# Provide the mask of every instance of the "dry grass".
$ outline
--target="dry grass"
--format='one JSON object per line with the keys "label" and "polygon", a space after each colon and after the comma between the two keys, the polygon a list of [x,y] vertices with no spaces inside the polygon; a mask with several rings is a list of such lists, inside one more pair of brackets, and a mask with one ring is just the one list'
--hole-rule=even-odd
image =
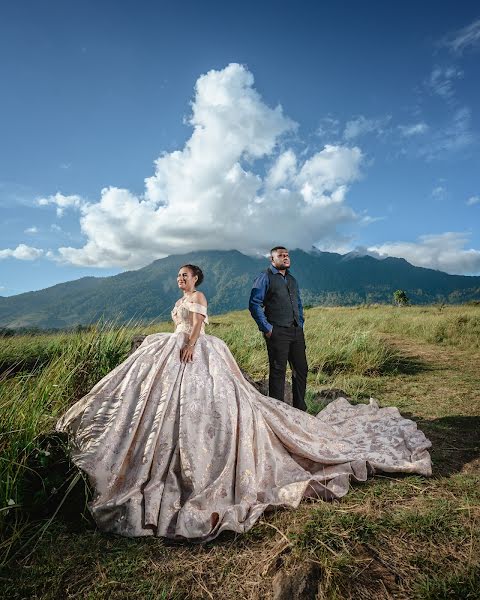
{"label": "dry grass", "polygon": [[[341,599],[415,598],[430,600],[444,598],[479,599],[480,539],[480,475],[479,463],[480,397],[479,348],[469,330],[463,339],[448,325],[462,317],[462,308],[432,309],[365,308],[361,309],[310,309],[307,314],[310,363],[320,365],[335,356],[332,369],[313,371],[309,376],[309,392],[326,387],[342,387],[357,400],[372,395],[384,405],[397,405],[403,413],[415,419],[433,442],[434,477],[430,479],[410,476],[392,478],[378,476],[365,484],[355,486],[345,498],[336,503],[303,502],[297,510],[279,510],[264,516],[264,520],[243,536],[227,535],[206,545],[170,544],[158,539],[127,539],[99,534],[88,520],[78,515],[85,495],[81,484],[75,488],[40,540],[26,545],[6,567],[0,582],[0,593],[9,598],[78,598],[107,599],[179,598],[263,599],[273,597],[273,581],[281,575],[295,577],[300,568],[313,566],[318,598]],[[212,318],[210,333],[226,339],[242,367],[256,378],[264,377],[267,369],[264,346],[245,313]],[[10,550],[19,549],[35,528],[46,522],[27,520],[20,507],[11,512],[9,518],[17,514],[19,526],[10,520]],[[452,338],[437,339],[428,332],[427,323],[436,329],[442,325]],[[464,308],[468,321],[475,324],[480,309]],[[39,467],[40,453],[34,470],[45,478],[53,466],[47,460],[43,472]],[[39,421],[49,424],[53,421],[47,404]]]}
{"label": "dry grass", "polygon": [[[478,584],[479,524],[479,480],[456,475],[447,483],[441,479],[427,482],[418,478],[382,479],[354,489],[345,500],[335,503],[305,503],[294,511],[279,511],[269,515],[249,533],[238,537],[226,535],[207,545],[172,545],[156,539],[131,540],[99,534],[93,530],[72,531],[60,521],[50,528],[33,556],[23,562],[23,571],[11,573],[4,582],[8,598],[41,598],[46,600],[60,598],[220,598],[227,600],[272,598],[272,579],[280,571],[293,575],[300,565],[313,564],[319,567],[319,598],[474,598]],[[429,595],[428,589],[445,589],[462,580],[461,595]]]}

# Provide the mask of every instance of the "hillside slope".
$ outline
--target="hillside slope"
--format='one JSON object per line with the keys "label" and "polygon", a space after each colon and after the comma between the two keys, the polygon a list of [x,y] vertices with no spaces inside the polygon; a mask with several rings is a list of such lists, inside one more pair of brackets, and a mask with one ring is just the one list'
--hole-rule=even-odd
{"label": "hillside slope", "polygon": [[[269,265],[266,259],[249,257],[235,250],[227,251],[205,251],[171,256],[157,260],[143,268],[104,278],[86,277],[78,280],[60,284],[42,290],[0,299],[0,326],[17,328],[22,327],[61,328],[90,323],[102,318],[126,321],[131,318],[141,318],[147,320],[168,318],[172,306],[178,297],[176,274],[182,264],[191,263],[200,265],[206,274],[202,288],[209,300],[210,313],[215,314],[246,308],[252,282],[257,273]],[[480,299],[480,277],[450,275],[437,271],[413,266],[403,259],[389,258],[380,260],[367,256],[355,256],[315,251],[310,253],[297,250],[292,251],[292,272],[299,280],[304,304],[347,305],[377,302],[391,302],[393,291],[403,288],[414,303],[446,302],[450,303]]]}

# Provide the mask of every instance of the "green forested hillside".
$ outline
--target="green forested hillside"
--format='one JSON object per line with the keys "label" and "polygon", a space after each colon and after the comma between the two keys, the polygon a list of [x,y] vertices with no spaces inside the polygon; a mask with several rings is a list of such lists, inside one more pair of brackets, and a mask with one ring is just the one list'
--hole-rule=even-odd
{"label": "green forested hillside", "polygon": [[[188,262],[201,265],[206,277],[202,288],[209,300],[210,312],[216,314],[246,308],[253,278],[269,264],[266,259],[249,257],[233,249],[232,251],[205,251],[167,257],[156,261],[141,269],[103,278],[88,277],[54,286],[43,290],[0,299],[0,326],[16,328],[25,327],[62,328],[94,322],[101,318],[125,321],[135,317],[148,320],[168,318],[172,305],[178,297],[176,274],[181,265]],[[480,277],[455,276],[429,269],[415,267],[402,259],[389,258],[380,260],[367,256],[354,256],[314,251],[310,254],[296,249],[292,254],[292,271],[300,283],[304,303],[308,305],[347,305],[391,302],[393,292],[399,288],[404,289],[412,301],[418,304],[438,302],[453,303],[480,299]]]}

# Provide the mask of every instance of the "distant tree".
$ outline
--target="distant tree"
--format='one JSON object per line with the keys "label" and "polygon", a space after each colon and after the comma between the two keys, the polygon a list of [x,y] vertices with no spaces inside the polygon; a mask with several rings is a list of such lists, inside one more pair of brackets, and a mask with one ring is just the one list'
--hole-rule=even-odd
{"label": "distant tree", "polygon": [[396,290],[393,295],[395,304],[398,306],[406,306],[410,304],[410,301],[405,291],[403,290]]}

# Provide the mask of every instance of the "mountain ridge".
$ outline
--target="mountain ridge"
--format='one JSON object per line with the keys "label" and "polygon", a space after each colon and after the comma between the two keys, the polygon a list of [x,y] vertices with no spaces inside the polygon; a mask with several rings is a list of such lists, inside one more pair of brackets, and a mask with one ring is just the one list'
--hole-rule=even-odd
{"label": "mountain ridge", "polygon": [[[125,321],[136,317],[151,320],[169,318],[171,308],[179,295],[176,280],[177,269],[185,263],[199,264],[206,274],[202,289],[208,298],[210,314],[217,314],[246,308],[252,283],[256,275],[269,264],[266,258],[249,256],[236,250],[205,250],[170,256],[156,260],[142,268],[104,277],[88,276],[42,289],[7,297],[0,297],[0,326],[13,328],[28,327],[51,328],[64,328],[92,323],[101,318]],[[390,257],[378,259],[369,255],[351,256],[328,252],[292,250],[292,272],[299,281],[304,305],[351,305],[376,302],[380,303],[391,302],[395,289],[404,289],[414,303],[423,304],[435,302],[455,303],[480,299],[480,276],[450,275],[436,270],[413,266],[404,259]]]}

